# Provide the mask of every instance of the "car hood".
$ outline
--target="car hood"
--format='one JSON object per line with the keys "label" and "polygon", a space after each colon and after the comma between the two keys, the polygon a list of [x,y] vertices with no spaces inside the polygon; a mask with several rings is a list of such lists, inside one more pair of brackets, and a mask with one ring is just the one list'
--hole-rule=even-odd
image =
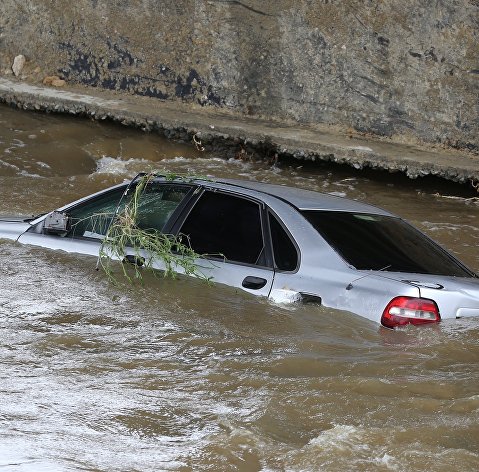
{"label": "car hood", "polygon": [[29,229],[31,225],[27,222],[32,218],[25,216],[26,217],[16,216],[0,216],[0,238],[3,238],[16,240],[22,234]]}
{"label": "car hood", "polygon": [[479,316],[479,278],[443,276],[422,274],[394,273],[379,273],[380,277],[407,283],[415,286],[420,289],[420,297],[434,300],[438,305],[441,314],[441,318],[450,318],[475,316]]}
{"label": "car hood", "polygon": [[5,222],[24,222],[33,218],[28,216],[8,215],[0,215],[0,221]]}

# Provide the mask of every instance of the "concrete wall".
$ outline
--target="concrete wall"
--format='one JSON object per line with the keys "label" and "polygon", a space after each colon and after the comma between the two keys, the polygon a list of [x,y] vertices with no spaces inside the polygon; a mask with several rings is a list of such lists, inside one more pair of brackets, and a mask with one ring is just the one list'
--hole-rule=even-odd
{"label": "concrete wall", "polygon": [[160,99],[181,100],[197,104],[230,108],[245,114],[296,120],[300,122],[325,122],[381,135],[443,143],[479,150],[479,0],[276,0],[268,2],[257,0],[74,0],[2,0],[0,7],[0,71],[8,71],[15,55],[24,54],[28,61],[25,73],[32,80],[55,72],[69,81],[96,87],[123,90]]}

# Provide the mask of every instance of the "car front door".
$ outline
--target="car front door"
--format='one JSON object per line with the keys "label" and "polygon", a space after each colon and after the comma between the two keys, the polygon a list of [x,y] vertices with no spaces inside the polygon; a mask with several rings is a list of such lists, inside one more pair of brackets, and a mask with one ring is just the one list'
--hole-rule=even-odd
{"label": "car front door", "polygon": [[[102,241],[107,233],[113,219],[122,212],[134,193],[134,188],[130,189],[128,195],[124,196],[126,185],[105,192],[67,208],[61,211],[69,216],[70,225],[67,231],[50,230],[44,221],[29,230],[19,238],[19,242],[55,249],[59,249],[69,252],[98,256]],[[193,185],[178,183],[157,182],[153,181],[144,188],[139,198],[136,210],[136,225],[142,229],[149,230],[162,231],[166,224],[178,211],[194,190]]]}
{"label": "car front door", "polygon": [[254,294],[268,296],[271,290],[274,274],[270,246],[266,243],[265,218],[265,213],[260,203],[236,194],[207,189],[202,193],[189,212],[183,222],[178,224],[177,232],[185,238],[193,250],[202,256],[198,261],[198,268],[206,277],[211,277],[212,281],[243,289]]}

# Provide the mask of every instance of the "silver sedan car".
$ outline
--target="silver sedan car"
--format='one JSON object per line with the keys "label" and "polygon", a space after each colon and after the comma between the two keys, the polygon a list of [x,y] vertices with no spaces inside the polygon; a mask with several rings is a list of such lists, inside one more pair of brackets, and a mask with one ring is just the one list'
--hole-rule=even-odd
{"label": "silver sedan car", "polygon": [[[158,176],[149,181],[140,198],[136,223],[138,227],[171,235],[183,235],[195,253],[203,255],[197,260],[202,273],[216,282],[239,288],[256,295],[268,297],[275,302],[312,301],[330,307],[349,311],[390,328],[411,324],[417,325],[438,322],[442,319],[479,316],[479,279],[476,274],[436,243],[402,219],[382,209],[352,200],[294,188],[249,181],[229,180],[174,179]],[[120,204],[140,180],[138,176],[132,180],[83,198],[54,211],[35,218],[0,218],[0,237],[32,245],[97,256],[108,229],[107,218],[104,225],[92,224],[92,214],[117,215]],[[166,267],[160,257],[152,266],[162,271]]]}

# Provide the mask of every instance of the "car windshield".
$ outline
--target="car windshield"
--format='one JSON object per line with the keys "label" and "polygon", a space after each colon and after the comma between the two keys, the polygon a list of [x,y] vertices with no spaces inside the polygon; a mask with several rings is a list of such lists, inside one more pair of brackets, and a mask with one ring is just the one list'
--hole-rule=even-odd
{"label": "car windshield", "polygon": [[415,228],[399,218],[386,216],[360,213],[329,211],[304,210],[300,211],[329,244],[351,265],[360,270],[382,270],[386,271],[468,277],[473,275],[443,249]]}

